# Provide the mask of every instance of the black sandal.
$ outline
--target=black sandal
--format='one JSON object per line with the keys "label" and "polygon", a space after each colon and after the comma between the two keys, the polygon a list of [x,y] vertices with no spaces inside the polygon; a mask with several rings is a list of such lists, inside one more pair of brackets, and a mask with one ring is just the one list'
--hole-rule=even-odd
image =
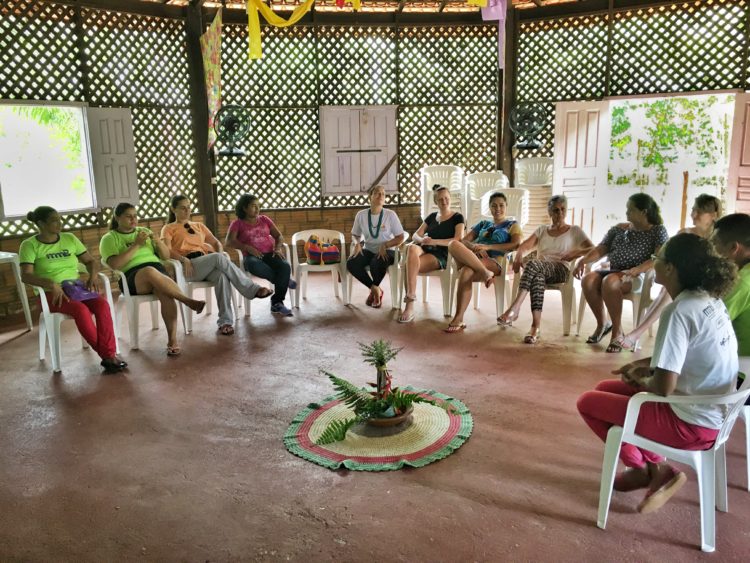
{"label": "black sandal", "polygon": [[587,344],[595,344],[600,342],[606,335],[610,333],[613,328],[611,322],[610,324],[605,325],[602,330],[599,334],[595,333],[588,337],[586,341]]}

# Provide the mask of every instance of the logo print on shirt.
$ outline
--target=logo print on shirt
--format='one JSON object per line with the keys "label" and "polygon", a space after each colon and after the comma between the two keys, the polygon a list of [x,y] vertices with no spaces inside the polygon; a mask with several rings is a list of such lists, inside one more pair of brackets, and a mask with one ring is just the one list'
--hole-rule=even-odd
{"label": "logo print on shirt", "polygon": [[64,258],[69,257],[71,256],[69,250],[65,249],[60,252],[50,253],[47,254],[46,257],[48,259]]}

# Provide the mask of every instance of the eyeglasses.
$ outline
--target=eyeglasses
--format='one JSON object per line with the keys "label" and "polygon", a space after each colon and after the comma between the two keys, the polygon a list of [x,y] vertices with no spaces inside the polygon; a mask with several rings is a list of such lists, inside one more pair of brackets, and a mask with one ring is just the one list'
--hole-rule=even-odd
{"label": "eyeglasses", "polygon": [[196,234],[195,230],[193,230],[189,223],[185,223],[184,226],[186,230],[187,230],[189,234]]}

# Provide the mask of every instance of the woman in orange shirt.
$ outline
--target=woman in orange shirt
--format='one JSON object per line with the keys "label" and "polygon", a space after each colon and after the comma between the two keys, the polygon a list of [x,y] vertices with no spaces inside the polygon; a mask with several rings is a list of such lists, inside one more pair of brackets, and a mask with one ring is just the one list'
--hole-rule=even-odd
{"label": "woman in orange shirt", "polygon": [[219,312],[218,319],[219,333],[225,335],[234,335],[234,313],[231,301],[232,285],[247,299],[270,297],[273,292],[269,289],[256,284],[224,254],[222,244],[204,224],[190,220],[191,214],[191,202],[186,196],[178,194],[171,199],[168,223],[162,229],[161,238],[169,249],[171,257],[181,261],[186,281],[209,281],[215,283],[215,291]]}

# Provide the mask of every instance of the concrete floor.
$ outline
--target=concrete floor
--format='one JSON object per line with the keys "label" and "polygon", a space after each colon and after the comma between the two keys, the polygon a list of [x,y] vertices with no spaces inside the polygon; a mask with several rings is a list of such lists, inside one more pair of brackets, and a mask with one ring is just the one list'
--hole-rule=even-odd
{"label": "concrete floor", "polygon": [[[465,334],[444,335],[439,286],[434,282],[430,305],[418,305],[418,322],[406,326],[393,322],[396,312],[365,308],[363,287],[355,288],[355,308],[347,309],[333,297],[328,277],[312,277],[310,294],[321,297],[304,303],[293,319],[272,318],[265,303],[255,302],[252,317],[240,320],[234,338],[215,335],[215,317],[198,318],[180,359],[164,356],[165,331],[150,332],[145,307],[142,312],[141,351],[127,352],[127,337],[121,341],[131,368],[126,376],[101,376],[95,354],[81,350],[73,323],[64,323],[63,374],[52,376],[49,364],[37,361],[37,332],[26,333],[0,344],[0,560],[7,561],[392,561],[688,561],[701,559],[697,488],[692,472],[687,486],[662,510],[644,517],[634,512],[641,495],[615,493],[607,531],[595,527],[602,445],[576,414],[576,397],[634,354],[607,355],[581,338],[561,336],[559,294],[549,294],[542,342],[534,348],[520,343],[530,316],[525,308],[519,328],[503,330],[495,325],[494,298],[486,291],[481,311],[470,310]],[[302,407],[331,393],[330,385],[318,372],[321,367],[363,383],[372,378],[371,368],[361,364],[356,343],[386,336],[405,349],[392,365],[398,383],[436,389],[465,401],[475,417],[474,435],[457,453],[425,468],[382,473],[332,472],[287,453],[280,439],[293,416]],[[745,561],[750,547],[750,494],[746,491],[743,430],[737,427],[729,443],[729,513],[717,513],[717,561]],[[593,330],[589,313],[583,333]]]}

